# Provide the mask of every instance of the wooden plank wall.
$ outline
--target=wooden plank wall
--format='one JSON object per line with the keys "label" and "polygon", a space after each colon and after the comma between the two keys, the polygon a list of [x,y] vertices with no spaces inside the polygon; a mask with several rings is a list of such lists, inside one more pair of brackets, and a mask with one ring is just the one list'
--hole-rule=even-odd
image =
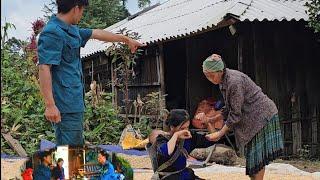
{"label": "wooden plank wall", "polygon": [[[140,58],[136,60],[136,65],[134,69],[135,73],[135,77],[129,81],[129,95],[130,105],[129,114],[134,114],[134,108],[133,103],[137,98],[139,94],[142,99],[148,94],[155,92],[160,92],[161,88],[160,61],[158,57],[159,55],[159,50],[157,46],[153,46],[144,51],[145,55]],[[115,86],[115,92],[116,96],[117,106],[122,107],[121,113],[124,113],[124,95],[119,88],[120,87]],[[156,113],[152,115],[157,115]],[[113,73],[116,74],[116,72]]]}
{"label": "wooden plank wall", "polygon": [[185,38],[180,40],[173,41],[163,44],[164,64],[165,93],[166,95],[166,106],[168,110],[180,108],[179,109],[186,109],[186,90],[187,92],[186,85],[186,80],[189,75],[187,72],[187,66],[185,42]]}
{"label": "wooden plank wall", "polygon": [[102,85],[102,88],[108,92],[112,92],[111,79],[111,63],[108,59],[105,53],[98,53],[93,56],[85,58],[82,61],[83,72],[86,92],[90,90],[90,84],[93,80],[97,81],[98,84]]}
{"label": "wooden plank wall", "polygon": [[[156,46],[152,46],[145,51],[145,55],[136,61],[136,65],[134,69],[135,73],[135,77],[129,81],[129,99],[131,100],[131,104],[137,97],[139,93],[142,99],[147,94],[153,92],[157,92],[161,91],[160,87],[165,88],[164,82],[161,77],[160,68],[161,68],[160,59],[156,56],[160,56],[159,51]],[[82,63],[83,67],[83,71],[85,82],[85,86],[86,92],[90,90],[90,84],[93,79],[102,85],[104,90],[108,92],[113,92],[115,96],[114,101],[115,106],[124,106],[123,95],[119,88],[114,85],[113,82],[118,75],[114,72],[115,64],[111,64],[111,61],[109,61],[107,56],[103,53],[98,53],[90,57],[84,58]],[[131,107],[131,115],[134,111]],[[162,82],[163,86],[161,86],[161,79],[163,83]],[[132,104],[129,105],[132,106]]]}
{"label": "wooden plank wall", "polygon": [[285,145],[285,151],[286,155],[297,155],[300,148],[310,148],[311,154],[317,154],[319,147],[319,124],[320,84],[318,78],[320,75],[318,68],[320,64],[316,59],[320,59],[320,43],[317,42],[316,36],[310,29],[306,28],[306,24],[302,22],[265,22],[243,23],[239,28],[244,39],[243,51],[247,53],[243,55],[243,60],[244,72],[250,76],[262,89],[277,104],[282,125],[282,129]]}

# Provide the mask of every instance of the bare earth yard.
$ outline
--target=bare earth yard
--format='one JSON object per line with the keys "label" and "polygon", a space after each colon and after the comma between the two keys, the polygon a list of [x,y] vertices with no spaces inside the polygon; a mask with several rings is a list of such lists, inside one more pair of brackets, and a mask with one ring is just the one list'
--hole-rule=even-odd
{"label": "bare earth yard", "polygon": [[[288,161],[278,160],[266,167],[265,180],[320,180],[320,162],[300,161]],[[207,179],[232,180],[249,180],[249,178],[245,175],[244,160],[239,158],[238,162],[236,166],[226,166],[215,164],[204,168],[200,168],[194,169],[196,174],[201,177]],[[131,164],[135,170],[134,179],[137,180],[150,180],[153,173],[151,169],[151,164],[150,160],[148,156],[131,156],[120,154],[119,155],[127,159]],[[1,180],[8,180],[17,177],[18,179],[22,179],[20,175],[21,173],[21,167],[25,160],[23,159],[1,159]]]}

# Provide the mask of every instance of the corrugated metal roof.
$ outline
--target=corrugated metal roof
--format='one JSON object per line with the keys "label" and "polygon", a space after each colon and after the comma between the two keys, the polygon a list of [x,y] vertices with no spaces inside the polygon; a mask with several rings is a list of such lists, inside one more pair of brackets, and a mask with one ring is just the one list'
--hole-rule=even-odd
{"label": "corrugated metal roof", "polygon": [[[112,32],[116,32],[123,28],[137,32],[141,35],[141,42],[146,43],[161,41],[183,36],[189,35],[192,33],[199,32],[214,26],[221,22],[226,15],[230,14],[236,17],[241,21],[252,21],[256,20],[261,21],[266,20],[270,21],[277,20],[281,21],[282,20],[308,20],[308,16],[306,13],[305,0],[169,0],[146,12],[140,14],[132,20],[125,19],[105,29]],[[105,50],[107,44],[94,40],[89,40],[85,48],[82,48],[81,53],[82,57],[85,57],[100,51],[100,52]]]}

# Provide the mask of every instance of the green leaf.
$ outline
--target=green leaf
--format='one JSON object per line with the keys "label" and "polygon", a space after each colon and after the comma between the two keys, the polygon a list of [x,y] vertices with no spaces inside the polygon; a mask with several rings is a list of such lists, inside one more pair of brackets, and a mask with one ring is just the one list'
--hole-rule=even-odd
{"label": "green leaf", "polygon": [[93,134],[97,134],[105,127],[105,123],[102,123],[96,127],[92,132]]}
{"label": "green leaf", "polygon": [[112,63],[115,63],[117,60],[117,55],[114,55],[112,59]]}

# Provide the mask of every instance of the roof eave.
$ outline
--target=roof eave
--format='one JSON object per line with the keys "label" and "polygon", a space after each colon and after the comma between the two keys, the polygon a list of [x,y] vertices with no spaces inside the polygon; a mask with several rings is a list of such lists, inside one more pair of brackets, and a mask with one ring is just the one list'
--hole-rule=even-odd
{"label": "roof eave", "polygon": [[181,35],[167,39],[161,39],[155,40],[151,42],[146,42],[147,46],[150,45],[156,44],[160,44],[164,43],[181,39],[193,37],[207,32],[212,31],[225,27],[229,26],[238,22],[239,22],[239,20],[235,18],[230,16],[231,17],[227,16],[229,17],[226,17],[216,25],[213,25],[198,31],[183,35]]}

